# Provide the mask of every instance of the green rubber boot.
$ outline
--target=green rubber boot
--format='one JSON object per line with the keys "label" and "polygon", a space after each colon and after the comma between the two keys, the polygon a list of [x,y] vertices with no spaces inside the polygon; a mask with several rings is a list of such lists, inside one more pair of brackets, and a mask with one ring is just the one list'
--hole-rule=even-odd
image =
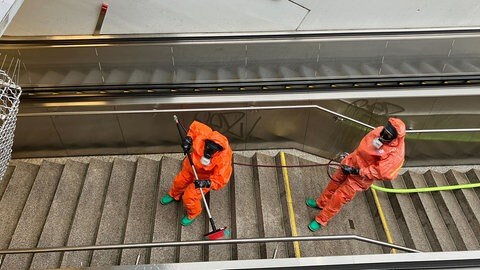
{"label": "green rubber boot", "polygon": [[182,219],[181,221],[181,225],[184,226],[188,226],[192,224],[195,220],[195,218],[191,219],[190,220],[186,214]]}
{"label": "green rubber boot", "polygon": [[309,230],[313,232],[320,230],[322,227],[323,226],[314,219],[308,226]]}
{"label": "green rubber boot", "polygon": [[174,201],[174,198],[167,194],[168,195],[163,196],[160,201],[160,202],[162,205],[166,205]]}
{"label": "green rubber boot", "polygon": [[306,204],[306,205],[312,208],[318,209],[320,210],[323,209],[319,207],[314,199],[308,198],[307,197]]}

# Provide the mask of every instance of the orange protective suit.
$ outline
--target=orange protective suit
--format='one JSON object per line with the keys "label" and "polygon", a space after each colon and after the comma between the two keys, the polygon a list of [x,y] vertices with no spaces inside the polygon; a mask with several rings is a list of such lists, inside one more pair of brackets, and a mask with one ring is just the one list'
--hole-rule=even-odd
{"label": "orange protective suit", "polygon": [[[210,188],[203,188],[204,195],[208,193],[210,189],[217,190],[227,184],[232,173],[232,150],[229,145],[227,138],[218,132],[213,130],[206,125],[195,120],[190,126],[187,135],[191,137],[193,141],[191,154],[199,179],[207,179],[211,180],[211,184]],[[189,219],[193,219],[199,215],[202,210],[201,201],[202,199],[200,190],[195,188],[194,184],[195,176],[192,170],[191,165],[187,157],[183,161],[182,169],[177,175],[168,194],[176,200],[179,200],[181,196]],[[208,139],[222,146],[223,150],[215,153],[212,157],[210,165],[206,166],[202,165],[200,160],[204,153],[205,141]]]}
{"label": "orange protective suit", "polygon": [[383,144],[381,148],[378,149],[373,146],[373,140],[379,137],[383,127],[378,127],[366,135],[361,141],[358,147],[340,163],[353,167],[359,168],[359,175],[346,174],[339,168],[334,174],[328,185],[322,194],[316,200],[318,206],[322,209],[314,219],[323,226],[327,225],[328,221],[338,213],[343,205],[352,200],[357,192],[368,189],[372,184],[374,180],[386,180],[390,181],[396,178],[400,169],[403,165],[405,152],[405,142],[404,142],[406,130],[405,125],[400,119],[394,118],[389,118],[389,122],[394,126],[398,134],[397,138],[388,143]]}

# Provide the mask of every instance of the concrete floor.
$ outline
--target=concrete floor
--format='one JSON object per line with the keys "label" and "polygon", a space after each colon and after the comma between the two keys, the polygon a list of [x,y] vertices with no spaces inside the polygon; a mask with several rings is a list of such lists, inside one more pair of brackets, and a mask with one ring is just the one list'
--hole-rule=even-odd
{"label": "concrete floor", "polygon": [[460,27],[478,27],[480,23],[480,2],[473,0],[448,1],[444,0],[420,0],[392,1],[373,0],[366,2],[358,2],[346,0],[268,0],[264,1],[250,0],[206,0],[202,1],[194,0],[175,1],[171,0],[162,1],[150,0],[135,1],[117,0],[86,0],[82,1],[72,0],[24,0],[23,5],[5,32],[6,36],[67,35],[93,35],[103,1],[109,5],[100,34],[130,34],[157,33],[161,34],[178,33],[217,33],[271,31],[296,31],[374,29],[437,28]]}

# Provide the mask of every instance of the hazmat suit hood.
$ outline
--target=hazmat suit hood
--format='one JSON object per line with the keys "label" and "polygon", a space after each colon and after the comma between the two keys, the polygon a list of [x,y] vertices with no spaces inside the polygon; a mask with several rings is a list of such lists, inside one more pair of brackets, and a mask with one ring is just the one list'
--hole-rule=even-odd
{"label": "hazmat suit hood", "polygon": [[228,143],[228,139],[223,135],[216,131],[213,131],[207,135],[206,138],[207,139],[212,141],[219,145],[223,148],[222,150],[215,153],[212,157],[212,164],[224,163],[222,161],[226,160],[231,159],[232,153],[232,151]]}
{"label": "hazmat suit hood", "polygon": [[406,133],[406,127],[403,121],[397,118],[391,117],[388,120],[389,123],[394,127],[397,132],[397,136],[394,140],[387,144],[391,146],[396,146],[400,144],[400,143],[404,141]]}
{"label": "hazmat suit hood", "polygon": [[[190,127],[188,134],[190,136],[193,138],[193,150],[192,155],[194,162],[198,167],[203,169],[209,171],[213,170],[216,166],[222,167],[227,166],[231,163],[232,156],[233,154],[226,137],[217,131],[213,131],[210,127],[198,121],[194,121]],[[213,141],[224,149],[215,153],[214,153],[210,160],[210,165],[204,165],[200,162],[204,154],[205,146],[207,140]]]}

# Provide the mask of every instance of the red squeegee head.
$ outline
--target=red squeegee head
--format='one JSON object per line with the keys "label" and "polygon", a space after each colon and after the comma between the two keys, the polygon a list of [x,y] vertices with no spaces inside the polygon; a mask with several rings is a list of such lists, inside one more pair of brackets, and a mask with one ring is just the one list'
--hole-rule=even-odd
{"label": "red squeegee head", "polygon": [[226,228],[228,227],[224,227],[215,231],[210,232],[204,235],[204,239],[207,240],[216,240],[224,238],[228,238],[230,235],[230,231]]}

